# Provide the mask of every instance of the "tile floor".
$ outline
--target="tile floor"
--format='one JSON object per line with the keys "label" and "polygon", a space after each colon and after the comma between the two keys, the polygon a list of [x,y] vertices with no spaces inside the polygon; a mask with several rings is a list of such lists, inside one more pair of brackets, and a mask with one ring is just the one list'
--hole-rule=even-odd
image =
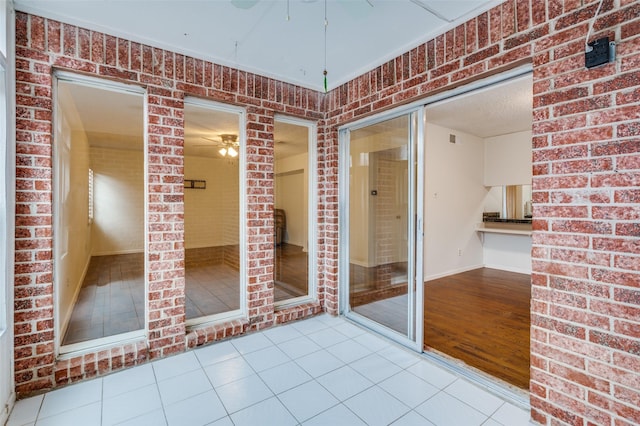
{"label": "tile floor", "polygon": [[323,315],[211,345],[168,358],[16,402],[7,425],[69,426],[114,425],[178,425],[182,426],[271,425],[277,426],[298,425],[354,425],[519,426],[530,425],[528,412],[433,364],[422,356],[387,341],[341,318]]}

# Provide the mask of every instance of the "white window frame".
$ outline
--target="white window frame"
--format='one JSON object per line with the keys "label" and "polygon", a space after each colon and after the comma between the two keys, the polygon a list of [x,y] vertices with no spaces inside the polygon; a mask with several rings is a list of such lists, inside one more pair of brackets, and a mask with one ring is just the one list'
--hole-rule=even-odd
{"label": "white window frame", "polygon": [[4,308],[0,320],[0,335],[3,345],[0,355],[2,362],[1,366],[4,370],[0,387],[0,394],[3,398],[0,402],[0,425],[6,421],[16,399],[14,371],[14,282],[15,224],[15,189],[16,171],[15,114],[15,14],[12,2],[2,2],[0,13],[0,69],[0,121],[3,131],[0,137],[0,191],[0,266],[0,302]]}
{"label": "white window frame", "polygon": [[[144,163],[143,167],[144,173],[144,237],[145,241],[144,248],[144,276],[145,318],[148,318],[148,292],[149,286],[147,270],[148,271],[148,205],[148,179],[147,175],[148,165],[147,156],[148,148],[147,139],[148,117],[147,92],[145,88],[136,85],[117,82],[96,77],[88,76],[57,70],[54,74],[52,91],[54,103],[53,113],[54,135],[58,120],[58,83],[62,81],[103,90],[107,90],[142,96],[143,100],[143,123],[144,131],[143,140]],[[148,331],[148,324],[145,320],[145,326],[138,330],[66,345],[61,344],[64,336],[63,324],[61,324],[57,286],[59,285],[59,280],[56,274],[56,267],[57,257],[56,241],[54,237],[53,246],[54,271],[53,275],[54,291],[54,329],[56,333],[55,346],[55,353],[62,359],[68,359],[84,352],[94,351],[100,348],[108,348],[118,343],[122,344],[139,341],[146,338]],[[60,213],[59,206],[57,201],[58,189],[56,181],[59,181],[57,166],[58,160],[57,143],[53,143],[53,177],[54,181],[53,188],[53,224],[54,230],[59,227]]]}

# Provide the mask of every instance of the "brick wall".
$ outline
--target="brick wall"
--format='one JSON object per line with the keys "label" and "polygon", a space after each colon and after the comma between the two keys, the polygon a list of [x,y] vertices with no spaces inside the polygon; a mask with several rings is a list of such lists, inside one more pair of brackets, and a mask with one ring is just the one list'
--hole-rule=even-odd
{"label": "brick wall", "polygon": [[[279,82],[35,17],[18,16],[17,105],[18,173],[19,189],[17,196],[16,285],[16,374],[19,392],[52,386],[53,354],[51,259],[51,192],[46,188],[51,179],[50,140],[51,88],[50,67],[54,64],[97,74],[142,82],[170,91],[176,113],[185,92],[255,106],[255,118],[246,125],[252,133],[249,149],[259,173],[273,173],[268,157],[273,148],[268,129],[275,110],[319,119],[318,145],[319,235],[319,299],[328,312],[337,313],[338,269],[338,126],[352,120],[427,96],[528,62],[534,65],[534,120],[532,145],[534,160],[534,201],[531,404],[533,420],[544,425],[631,425],[640,423],[640,321],[640,282],[639,217],[640,149],[638,120],[640,116],[640,2],[628,0],[605,0],[591,39],[607,34],[617,41],[617,62],[590,70],[584,69],[583,55],[588,23],[599,3],[595,0],[510,0],[386,63],[323,96]],[[269,305],[268,253],[262,262],[256,262],[252,282],[256,328],[307,313],[265,313],[262,308]],[[238,322],[201,329],[186,336],[189,347],[243,331],[247,325]],[[258,247],[271,237],[261,234],[272,219],[251,211],[250,244]],[[139,358],[117,355],[99,358],[97,365],[132,363]],[[258,190],[266,205],[272,204],[272,180]],[[181,276],[169,278],[169,291],[180,295]],[[168,326],[167,332],[174,341],[181,337]],[[169,317],[177,323],[182,314]],[[97,369],[90,366],[87,376]]]}
{"label": "brick wall", "polygon": [[602,14],[595,22],[593,39],[606,35],[617,42],[617,62],[589,70],[584,67],[584,35],[588,29],[586,19],[594,14],[598,2],[560,12],[551,23],[550,35],[535,43],[534,70],[533,183],[534,211],[531,361],[532,365],[531,398],[533,419],[541,423],[583,425],[627,425],[640,424],[640,229],[637,224],[640,219],[640,126],[640,2],[622,1],[618,2],[604,1]]}
{"label": "brick wall", "polygon": [[[595,13],[599,1],[548,1],[510,0],[332,91],[326,100],[328,117],[324,148],[330,153],[337,143],[336,127],[349,121],[448,89],[526,62],[534,64],[534,123],[533,127],[534,197],[533,273],[532,278],[531,390],[532,420],[544,425],[628,425],[640,423],[640,227],[640,124],[640,1],[605,1],[590,40],[606,35],[617,41],[617,62],[590,70],[584,69],[584,46],[589,20]],[[335,177],[337,164],[327,163],[323,174]],[[335,241],[329,238],[325,256],[332,255]],[[335,191],[337,182],[329,179],[324,190]]]}
{"label": "brick wall", "polygon": [[[195,346],[255,329],[317,313],[321,305],[311,303],[274,314],[273,297],[272,219],[273,195],[273,117],[276,112],[313,120],[321,119],[319,93],[263,77],[40,17],[18,13],[16,18],[17,180],[15,283],[15,364],[16,390],[21,395],[91,377],[182,351]],[[144,86],[147,90],[148,124],[147,177],[148,181],[147,218],[148,334],[143,341],[56,360],[55,348],[52,217],[52,71],[62,69]],[[248,321],[234,321],[189,331],[185,327],[184,234],[184,159],[183,144],[184,96],[196,96],[247,107],[246,134],[247,168],[245,178],[247,189],[244,199],[247,204],[246,230],[249,253],[247,303]]]}

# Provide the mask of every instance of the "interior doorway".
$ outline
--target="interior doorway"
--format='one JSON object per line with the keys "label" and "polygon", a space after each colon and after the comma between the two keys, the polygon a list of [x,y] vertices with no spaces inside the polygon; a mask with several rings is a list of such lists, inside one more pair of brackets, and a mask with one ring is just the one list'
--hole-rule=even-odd
{"label": "interior doorway", "polygon": [[424,310],[424,350],[438,355],[521,389],[529,389],[529,346],[531,279],[531,178],[532,78],[530,72],[425,105],[425,271]]}
{"label": "interior doorway", "polygon": [[[420,343],[418,348],[453,366],[463,364],[461,371],[478,373],[471,377],[488,376],[521,389],[528,389],[531,250],[531,179],[532,76],[528,69],[517,69],[506,75],[495,77],[427,100],[409,113],[405,110],[363,120],[340,129],[340,248],[341,310],[346,316],[391,338]],[[424,333],[419,336],[411,335],[416,330]]]}

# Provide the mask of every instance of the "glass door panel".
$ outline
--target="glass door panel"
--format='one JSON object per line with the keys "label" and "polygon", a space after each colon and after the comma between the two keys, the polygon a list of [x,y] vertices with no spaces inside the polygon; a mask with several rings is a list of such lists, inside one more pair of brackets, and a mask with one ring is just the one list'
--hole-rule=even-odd
{"label": "glass door panel", "polygon": [[416,312],[417,308],[416,265],[418,247],[416,243],[418,219],[416,190],[417,172],[417,136],[418,112],[413,112],[351,130],[342,134],[343,150],[343,161],[348,161],[348,165],[343,165],[343,186],[348,181],[348,188],[341,187],[345,194],[342,199],[347,218],[344,222],[346,229],[340,237],[348,240],[347,244],[341,244],[341,248],[348,249],[348,256],[343,254],[342,268],[348,271],[348,277],[343,271],[343,280],[348,282],[347,304],[343,311],[359,320],[373,324],[384,334],[399,335],[412,341],[416,341]]}

